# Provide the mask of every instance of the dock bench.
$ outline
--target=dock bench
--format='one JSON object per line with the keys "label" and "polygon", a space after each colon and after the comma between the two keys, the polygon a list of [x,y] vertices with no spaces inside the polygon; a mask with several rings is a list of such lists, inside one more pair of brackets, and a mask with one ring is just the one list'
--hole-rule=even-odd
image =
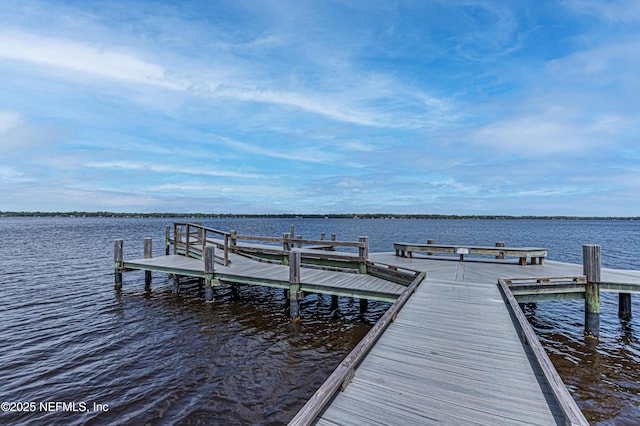
{"label": "dock bench", "polygon": [[547,249],[543,248],[525,247],[518,248],[510,247],[469,246],[434,244],[428,244],[406,243],[403,242],[399,243],[394,243],[394,247],[396,256],[408,257],[411,258],[413,252],[423,252],[428,254],[439,253],[458,254],[460,257],[460,261],[464,261],[464,255],[490,255],[500,259],[507,257],[519,257],[519,264],[523,266],[527,264],[527,258],[531,258],[531,265],[538,263],[542,265],[547,254]]}

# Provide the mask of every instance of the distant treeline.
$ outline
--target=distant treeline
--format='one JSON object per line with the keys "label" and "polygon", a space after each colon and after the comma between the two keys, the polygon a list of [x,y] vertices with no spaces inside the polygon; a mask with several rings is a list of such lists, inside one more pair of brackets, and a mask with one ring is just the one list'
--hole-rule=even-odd
{"label": "distant treeline", "polygon": [[99,211],[95,212],[82,212],[78,211],[66,212],[0,212],[0,217],[97,217],[120,218],[188,218],[201,219],[224,218],[281,218],[290,219],[307,218],[316,219],[320,218],[337,219],[458,219],[480,220],[481,219],[500,220],[525,219],[562,220],[640,220],[640,216],[633,217],[597,216],[543,216],[525,215],[521,216],[503,215],[462,215],[428,214],[389,214],[373,213],[357,214],[353,213],[335,214],[244,214],[222,213],[124,213]]}

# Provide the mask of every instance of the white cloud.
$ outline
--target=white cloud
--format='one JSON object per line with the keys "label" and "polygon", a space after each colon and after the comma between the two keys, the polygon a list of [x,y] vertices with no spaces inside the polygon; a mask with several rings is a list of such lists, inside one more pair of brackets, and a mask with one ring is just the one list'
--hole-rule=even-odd
{"label": "white cloud", "polygon": [[12,167],[4,166],[0,166],[0,182],[5,184],[10,183],[21,183],[34,182],[35,180],[27,176],[22,172]]}
{"label": "white cloud", "polygon": [[268,149],[264,147],[242,142],[226,137],[218,137],[222,142],[225,147],[236,149],[253,154],[274,158],[296,161],[315,163],[331,163],[339,160],[334,155],[313,147],[293,147],[287,152],[278,151],[274,149]]}
{"label": "white cloud", "polygon": [[525,156],[537,155],[572,154],[577,154],[590,152],[599,147],[612,147],[612,136],[617,134],[629,124],[625,118],[614,115],[604,115],[587,119],[581,118],[579,114],[556,108],[549,108],[543,112],[524,114],[511,118],[500,120],[480,128],[469,137],[472,144],[488,146],[504,154],[513,154]]}
{"label": "white cloud", "polygon": [[0,32],[0,58],[7,60],[21,61],[54,67],[70,71],[88,74],[99,77],[159,86],[171,89],[185,89],[184,84],[168,77],[166,69],[159,65],[144,60],[132,53],[125,50],[70,40],[41,36],[24,32],[7,30]]}
{"label": "white cloud", "polygon": [[7,156],[11,155],[13,156],[17,155],[21,156],[25,153],[29,152],[31,157],[35,156],[39,153],[33,149],[38,146],[45,146],[56,142],[65,137],[66,133],[64,130],[45,125],[34,124],[28,120],[21,114],[16,111],[0,111],[0,154]]}
{"label": "white cloud", "polygon": [[635,96],[635,94],[625,93],[625,88],[640,88],[640,75],[638,71],[640,67],[640,58],[637,53],[640,49],[640,39],[636,37],[628,37],[602,43],[576,52],[559,59],[551,61],[547,64],[546,71],[551,80],[562,81],[568,86],[581,84],[592,90],[596,88],[604,87],[609,90],[620,90],[627,96]]}
{"label": "white cloud", "polygon": [[630,23],[640,21],[640,3],[636,0],[564,0],[564,5],[575,12],[592,16],[612,22],[617,22]]}
{"label": "white cloud", "polygon": [[[451,108],[446,100],[437,98],[384,74],[362,70],[353,58],[345,59],[336,67],[310,62],[292,65],[293,73],[282,72],[283,64],[255,52],[250,60],[244,57],[242,48],[233,49],[214,40],[196,55],[186,58],[179,52],[150,46],[145,50],[129,48],[125,37],[120,44],[64,38],[20,30],[0,29],[0,59],[49,67],[67,72],[63,77],[72,81],[76,72],[93,78],[159,88],[211,100],[219,99],[224,102],[225,98],[243,102],[256,102],[289,107],[341,122],[373,127],[400,128],[432,127],[451,119]],[[273,34],[263,37],[255,37],[249,52],[261,46],[278,45],[281,35]],[[308,66],[314,68],[313,77],[305,77],[301,82],[296,76],[306,75]],[[126,90],[119,93],[122,97],[130,97],[135,95]],[[283,52],[293,47],[289,44],[278,46]]]}
{"label": "white cloud", "polygon": [[19,125],[23,123],[23,119],[21,115],[13,111],[4,111],[0,110],[0,139],[5,134]]}
{"label": "white cloud", "polygon": [[124,161],[109,161],[107,162],[88,162],[85,167],[96,168],[102,168],[128,170],[136,170],[163,173],[183,174],[192,175],[241,178],[256,179],[264,178],[265,176],[260,174],[229,171],[221,170],[215,170],[213,167],[204,169],[185,166],[183,167],[174,167],[146,162]]}

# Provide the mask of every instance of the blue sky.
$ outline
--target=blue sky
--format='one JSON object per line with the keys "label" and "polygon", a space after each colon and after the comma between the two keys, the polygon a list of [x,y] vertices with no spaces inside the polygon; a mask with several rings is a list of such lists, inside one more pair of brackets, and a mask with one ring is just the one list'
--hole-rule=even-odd
{"label": "blue sky", "polygon": [[395,213],[640,216],[640,53],[640,2],[583,0],[523,1],[442,0],[390,1],[274,1],[60,1],[2,0],[0,12],[0,211],[69,211],[259,213]]}

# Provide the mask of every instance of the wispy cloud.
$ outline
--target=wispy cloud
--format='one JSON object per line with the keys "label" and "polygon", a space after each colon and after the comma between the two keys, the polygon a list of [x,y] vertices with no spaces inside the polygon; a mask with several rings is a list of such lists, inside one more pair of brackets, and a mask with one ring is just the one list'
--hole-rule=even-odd
{"label": "wispy cloud", "polygon": [[565,0],[561,3],[573,11],[579,13],[595,17],[616,23],[624,22],[629,23],[640,21],[640,4],[635,0]]}
{"label": "wispy cloud", "polygon": [[107,161],[105,162],[88,162],[85,167],[94,168],[99,168],[141,171],[160,173],[167,173],[187,175],[194,175],[220,177],[228,177],[250,179],[259,179],[266,176],[255,173],[246,173],[223,170],[216,170],[213,168],[187,167],[174,167],[146,162],[124,161]]}
{"label": "wispy cloud", "polygon": [[[349,77],[353,85],[330,88],[331,93],[327,93],[328,86],[319,90],[303,88],[294,91],[280,89],[282,83],[272,76],[260,82],[254,82],[248,75],[255,74],[241,67],[252,66],[232,57],[233,64],[221,70],[219,66],[208,69],[200,65],[196,72],[186,73],[177,66],[178,57],[173,59],[174,63],[164,65],[158,62],[143,58],[143,54],[124,47],[71,40],[17,30],[0,30],[0,59],[23,62],[74,73],[79,73],[95,78],[130,84],[138,84],[214,98],[229,98],[235,101],[264,103],[290,107],[335,120],[364,126],[383,127],[420,127],[440,119],[446,102],[419,92],[411,93],[397,84],[383,79],[374,80]],[[404,103],[416,105],[419,113],[433,116],[430,121],[416,114],[407,117],[392,113],[383,107],[390,102],[384,98],[393,95],[397,104],[399,95],[405,97]],[[371,102],[379,103],[382,107],[372,108],[364,105]]]}
{"label": "wispy cloud", "polygon": [[48,125],[37,124],[29,121],[20,113],[13,111],[0,111],[0,153],[7,158],[23,157],[25,150],[33,150],[33,155],[37,154],[36,148],[45,147],[56,143],[63,139],[69,133],[65,129]]}
{"label": "wispy cloud", "polygon": [[491,123],[476,130],[471,136],[470,140],[475,144],[490,147],[503,154],[518,154],[524,156],[538,155],[551,156],[558,154],[570,155],[585,154],[604,147],[611,146],[611,140],[627,122],[623,117],[615,116],[608,116],[586,119],[579,114],[550,108],[536,114],[524,115]]}
{"label": "wispy cloud", "polygon": [[116,47],[98,45],[70,40],[53,38],[49,36],[42,36],[19,31],[6,31],[0,31],[0,58],[49,66],[69,71],[89,74],[97,77],[113,79],[129,82],[155,85],[172,89],[184,89],[184,85],[168,78],[166,69],[156,64],[141,59],[138,55]]}
{"label": "wispy cloud", "polygon": [[[184,3],[139,1],[134,4],[25,0],[0,3],[0,181],[16,197],[0,202],[0,209],[106,208],[186,211],[222,206],[231,211],[371,211],[485,213],[573,212],[589,214],[581,200],[597,197],[605,214],[628,214],[636,208],[630,195],[637,191],[638,130],[640,125],[639,78],[640,6],[634,1],[569,0],[550,4],[476,0],[413,2],[206,2]],[[535,206],[523,202],[535,198]]]}

